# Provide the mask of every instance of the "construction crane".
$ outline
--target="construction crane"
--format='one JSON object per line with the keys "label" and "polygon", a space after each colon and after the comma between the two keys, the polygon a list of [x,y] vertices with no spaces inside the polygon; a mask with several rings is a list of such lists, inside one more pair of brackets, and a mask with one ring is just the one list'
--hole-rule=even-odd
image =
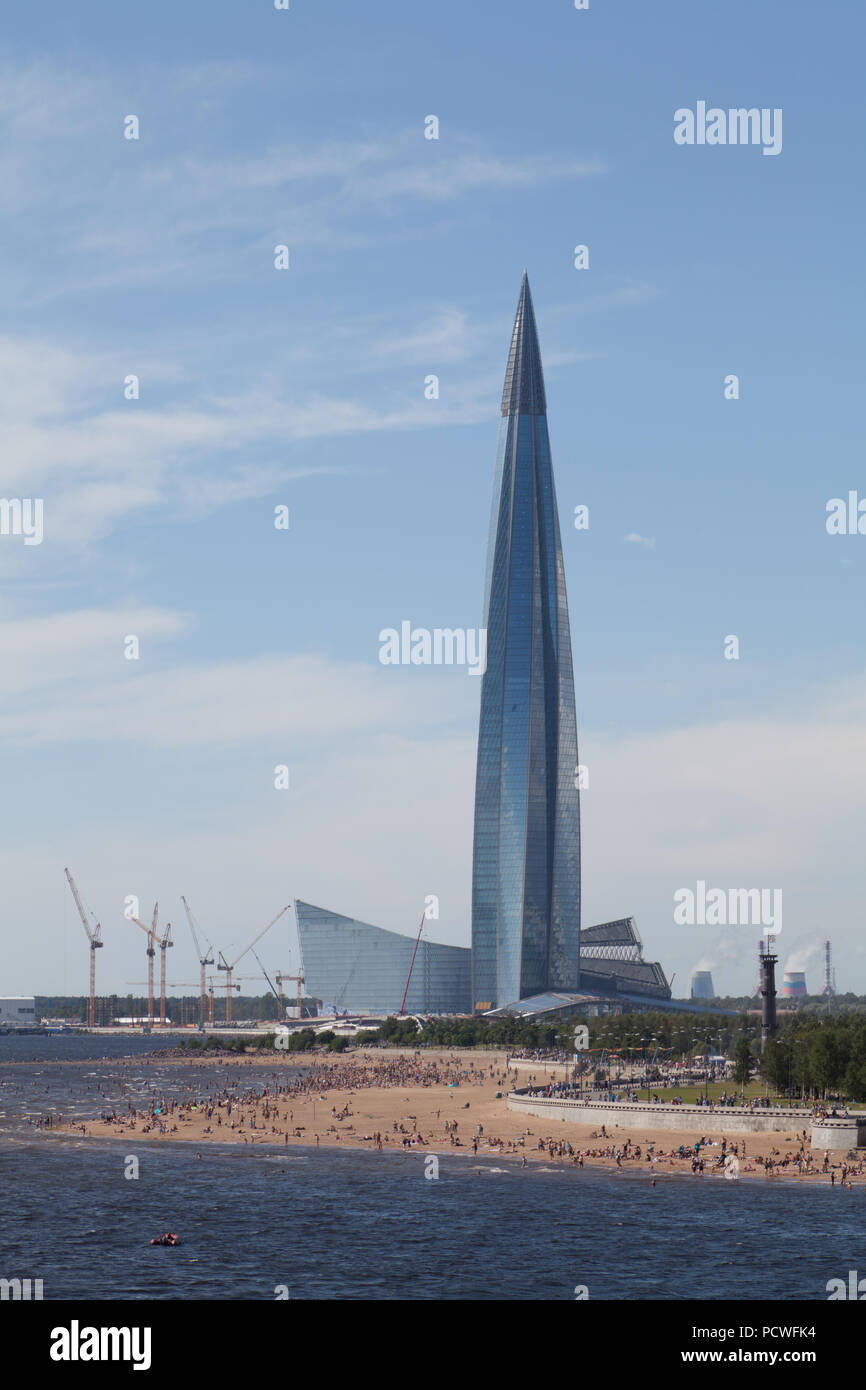
{"label": "construction crane", "polygon": [[302,973],[295,975],[283,973],[276,973],[275,978],[279,987],[280,1013],[282,1019],[282,981],[297,981],[297,1016],[299,1020],[302,1016],[302,986],[305,981],[305,977]]}
{"label": "construction crane", "polygon": [[166,950],[175,944],[170,940],[171,923],[167,923],[165,932],[162,938],[155,937],[161,953],[160,962],[160,1026],[165,1028],[166,998]]}
{"label": "construction crane", "polygon": [[[190,988],[195,989],[198,985],[198,981],[183,981],[175,982],[169,981],[166,985],[166,989],[183,988]],[[123,983],[141,986],[147,983],[145,981],[126,981]]]}
{"label": "construction crane", "polygon": [[399,1018],[405,1015],[405,1005],[415,960],[426,915],[426,909],[422,916],[411,960],[408,974],[398,1015]]}
{"label": "construction crane", "polygon": [[[262,976],[264,977],[275,997],[279,998],[277,991],[269,977],[261,960],[256,951],[252,950],[254,957],[262,972]],[[257,978],[255,977],[245,977],[248,978]]]}
{"label": "construction crane", "polygon": [[200,966],[200,986],[199,1019],[200,1027],[204,1029],[206,1006],[206,967],[214,963],[212,947],[208,944],[207,952],[203,953],[200,946],[194,923],[193,916],[186,899],[182,894],[181,899],[184,906]]}
{"label": "construction crane", "polygon": [[253,949],[253,954],[262,971],[263,975],[267,982],[278,1003],[278,1022],[282,1022],[282,1005],[281,990],[279,994],[271,981],[257,953]]}
{"label": "construction crane", "polygon": [[67,867],[64,871],[85,930],[89,941],[90,949],[90,966],[88,1020],[88,1027],[92,1029],[95,1025],[95,951],[103,947],[104,943],[100,940],[101,926],[92,912],[96,924],[95,928],[91,928],[75,882]]}
{"label": "construction crane", "polygon": [[283,992],[282,985],[284,980],[291,978],[286,974],[279,971],[275,973],[275,978],[277,986],[277,991],[279,1015],[281,1021],[283,1018]]}
{"label": "construction crane", "polygon": [[[208,984],[209,1004],[209,1025],[214,1026],[214,985],[215,977],[210,975]],[[242,988],[240,984],[234,984],[230,987],[238,991]]]}
{"label": "construction crane", "polygon": [[158,914],[158,903],[155,903],[151,927],[149,928],[135,916],[130,915],[129,920],[136,924],[146,933],[148,940],[147,952],[148,964],[148,1031],[152,1031],[154,1020],[154,999],[153,980],[155,949],[155,944],[158,940],[156,929]]}
{"label": "construction crane", "polygon": [[217,963],[217,970],[226,972],[226,1022],[231,1022],[232,984],[232,976],[234,969],[240,961],[258,942],[289,908],[288,903],[238,955],[231,963],[226,962],[223,952],[219,952],[219,959]]}
{"label": "construction crane", "polygon": [[[262,973],[252,975],[234,976],[234,981],[241,981],[245,983],[265,979],[271,991],[278,998],[277,992],[268,975],[259,961]],[[235,983],[235,988],[240,991],[241,986]]]}

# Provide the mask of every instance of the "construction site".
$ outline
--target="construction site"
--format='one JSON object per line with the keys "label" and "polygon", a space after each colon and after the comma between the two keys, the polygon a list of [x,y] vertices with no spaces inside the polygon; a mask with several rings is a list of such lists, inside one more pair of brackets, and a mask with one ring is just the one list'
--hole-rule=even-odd
{"label": "construction site", "polygon": [[[146,962],[146,979],[126,981],[128,986],[144,993],[97,995],[97,951],[104,947],[102,922],[89,906],[68,867],[64,875],[86,936],[89,959],[89,986],[83,1017],[72,1020],[67,1016],[36,1018],[32,1000],[26,1023],[3,1018],[7,1031],[57,1032],[66,1030],[155,1032],[228,1031],[290,1024],[317,1018],[319,1002],[304,994],[304,973],[272,965],[268,970],[256,947],[265,952],[264,938],[290,909],[287,903],[230,958],[212,943],[196,919],[185,896],[180,897],[185,927],[176,941],[171,920],[161,926],[159,901],[155,902],[149,924],[129,909],[123,914],[129,925],[142,933]],[[167,952],[184,942],[198,965],[198,980],[169,979]],[[251,957],[257,965],[257,973],[238,973],[239,966],[248,972]],[[176,990],[194,990],[193,994],[168,995]],[[160,960],[158,986],[155,978],[157,952]],[[244,1005],[255,1004],[254,1017]]]}
{"label": "construction site", "polygon": [[[294,904],[299,955],[295,969],[285,963],[290,948],[285,932],[271,934],[293,906],[287,902],[264,924],[222,950],[203,929],[184,894],[179,897],[182,927],[178,932],[156,901],[147,921],[134,897],[126,900],[122,922],[145,950],[144,977],[125,980],[126,992],[97,993],[97,952],[104,948],[102,920],[90,907],[69,868],[64,869],[66,883],[84,932],[89,966],[88,995],[9,999],[0,1013],[1,1033],[92,1031],[171,1034],[273,1031],[274,1027],[329,1029],[351,1036],[361,1028],[377,1027],[384,1018],[513,1014],[542,1020],[660,1008],[664,1011],[719,1009],[709,970],[694,970],[690,1000],[676,1001],[659,963],[646,962],[633,918],[582,929],[580,933],[580,993],[548,992],[503,1009],[472,1009],[470,998],[471,949],[427,939],[425,915],[413,936],[387,931],[298,900]],[[782,1000],[806,999],[804,974],[789,968],[784,973]],[[829,940],[824,942],[824,998],[834,998],[836,990]],[[183,949],[190,967],[169,969],[168,950]],[[760,994],[764,993],[765,942],[759,943]]]}

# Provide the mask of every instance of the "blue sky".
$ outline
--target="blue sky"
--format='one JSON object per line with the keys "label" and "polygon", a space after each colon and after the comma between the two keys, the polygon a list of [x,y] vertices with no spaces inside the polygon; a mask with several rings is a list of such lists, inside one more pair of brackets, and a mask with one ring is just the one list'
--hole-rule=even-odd
{"label": "blue sky", "polygon": [[[4,19],[0,106],[4,232],[0,260],[4,497],[43,497],[46,535],[40,547],[0,536],[5,992],[84,991],[87,947],[61,872],[68,862],[105,927],[99,990],[143,978],[139,934],[120,914],[127,893],[177,919],[174,979],[198,976],[178,908],[182,891],[219,948],[239,948],[292,896],[411,932],[426,894],[440,897],[439,939],[468,943],[477,682],[458,669],[380,667],[377,635],[384,626],[479,626],[501,384],[522,269],[529,269],[544,361],[574,643],[581,757],[591,772],[583,810],[584,922],[634,913],[650,956],[683,979],[705,960],[725,993],[752,986],[755,932],[675,926],[672,893],[695,883],[784,889],[783,961],[832,937],[840,985],[866,991],[862,929],[866,688],[862,612],[866,538],[827,536],[826,501],[866,487],[862,448],[863,162],[861,92],[866,16],[860,4],[592,2],[584,13],[565,0],[442,1],[434,7],[351,0],[159,4],[138,11],[112,4],[17,6]],[[673,112],[697,104],[783,108],[783,151],[676,146]],[[267,964],[285,968],[298,960],[292,932],[281,925],[268,940]],[[274,245],[290,246],[291,270],[274,270]],[[575,505],[590,506],[589,531],[570,526]],[[140,636],[141,660],[123,660],[127,633]],[[274,790],[273,767],[290,766],[291,789]],[[590,269],[573,269],[575,244],[590,246]],[[140,400],[123,399],[126,374],[140,376]],[[740,400],[723,399],[726,374],[740,376]],[[278,503],[291,508],[289,532],[272,527]],[[722,658],[729,633],[740,637],[740,661]],[[122,138],[129,113],[140,119],[140,140]],[[424,399],[427,375],[440,377],[440,399]],[[440,119],[439,141],[423,138],[428,114]]]}

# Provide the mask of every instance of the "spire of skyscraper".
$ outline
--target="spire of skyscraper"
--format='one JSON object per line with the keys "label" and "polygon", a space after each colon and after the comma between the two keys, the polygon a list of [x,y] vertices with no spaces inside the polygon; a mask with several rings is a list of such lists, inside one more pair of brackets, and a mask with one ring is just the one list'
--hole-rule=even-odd
{"label": "spire of skyscraper", "polygon": [[472,914],[473,996],[476,1010],[500,1007],[548,990],[577,991],[579,980],[580,868],[577,736],[571,646],[560,535],[548,436],[542,366],[528,278],[524,272],[506,373],[488,556],[486,593],[487,667],[482,682],[476,784]]}
{"label": "spire of skyscraper", "polygon": [[543,414],[547,411],[539,345],[527,273],[524,269],[521,291],[513,331],[503,393],[501,413],[505,416],[516,413]]}

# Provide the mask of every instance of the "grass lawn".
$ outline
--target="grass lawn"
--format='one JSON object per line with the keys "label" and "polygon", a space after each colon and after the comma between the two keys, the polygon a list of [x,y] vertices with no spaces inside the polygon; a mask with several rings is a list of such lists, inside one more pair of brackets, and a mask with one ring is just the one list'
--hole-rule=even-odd
{"label": "grass lawn", "polygon": [[[742,1089],[730,1081],[726,1083],[718,1082],[710,1082],[708,1089],[701,1085],[688,1085],[665,1087],[652,1086],[651,1093],[669,1102],[675,1095],[685,1103],[695,1103],[699,1097],[708,1094],[711,1099],[719,1100],[726,1091],[728,1095],[735,1094],[739,1099]],[[764,1083],[753,1080],[745,1088],[745,1098],[747,1102],[754,1098],[765,1098],[768,1093]],[[641,1099],[646,1099],[647,1091],[645,1086],[641,1088],[632,1082],[631,1089],[636,1090]],[[787,1105],[788,1096],[775,1097],[771,1093],[769,1099]],[[613,1086],[614,1093],[618,1093],[626,1087],[621,1083]],[[796,1107],[802,1103],[796,1095],[793,1099]]]}

